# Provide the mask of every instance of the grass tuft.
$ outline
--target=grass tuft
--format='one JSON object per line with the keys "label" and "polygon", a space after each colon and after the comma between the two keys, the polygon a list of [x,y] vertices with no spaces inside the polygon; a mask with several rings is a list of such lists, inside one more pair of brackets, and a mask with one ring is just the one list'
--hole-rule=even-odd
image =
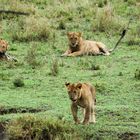
{"label": "grass tuft", "polygon": [[64,21],[61,20],[59,23],[58,29],[63,30],[67,29],[66,28],[66,25]]}
{"label": "grass tuft", "polygon": [[23,87],[25,85],[22,77],[17,77],[19,78],[14,79],[13,83],[15,87]]}
{"label": "grass tuft", "polygon": [[136,69],[135,74],[135,78],[139,80],[140,80],[140,69]]}
{"label": "grass tuft", "polygon": [[100,65],[93,65],[92,63],[90,70],[100,70],[101,69]]}
{"label": "grass tuft", "polygon": [[53,58],[52,62],[51,63],[51,67],[50,72],[51,70],[50,74],[54,76],[57,76],[59,71],[59,66],[57,58]]}

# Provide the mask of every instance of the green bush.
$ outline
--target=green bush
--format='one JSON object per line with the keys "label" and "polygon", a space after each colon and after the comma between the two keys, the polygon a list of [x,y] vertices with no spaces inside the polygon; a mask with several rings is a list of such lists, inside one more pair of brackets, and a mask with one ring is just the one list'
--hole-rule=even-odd
{"label": "green bush", "polygon": [[15,120],[10,121],[6,126],[6,131],[7,135],[10,140],[23,140],[27,139],[37,140],[50,140],[61,139],[65,139],[69,138],[68,136],[74,137],[76,135],[73,131],[73,130],[71,126],[66,124],[62,121],[52,120],[43,118],[36,117],[32,115],[27,115],[22,117],[21,117]]}

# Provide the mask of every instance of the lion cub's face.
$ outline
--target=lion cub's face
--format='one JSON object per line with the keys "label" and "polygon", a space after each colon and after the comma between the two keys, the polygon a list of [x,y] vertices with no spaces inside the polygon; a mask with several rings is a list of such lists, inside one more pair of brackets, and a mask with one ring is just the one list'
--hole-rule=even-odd
{"label": "lion cub's face", "polygon": [[0,53],[5,53],[6,52],[8,47],[8,43],[5,41],[0,39]]}
{"label": "lion cub's face", "polygon": [[77,47],[78,44],[79,46],[81,35],[81,33],[79,32],[68,32],[67,34],[71,47]]}
{"label": "lion cub's face", "polygon": [[82,85],[81,83],[76,84],[66,83],[65,84],[67,88],[69,97],[72,102],[76,103],[79,98],[80,98],[81,94],[80,92]]}

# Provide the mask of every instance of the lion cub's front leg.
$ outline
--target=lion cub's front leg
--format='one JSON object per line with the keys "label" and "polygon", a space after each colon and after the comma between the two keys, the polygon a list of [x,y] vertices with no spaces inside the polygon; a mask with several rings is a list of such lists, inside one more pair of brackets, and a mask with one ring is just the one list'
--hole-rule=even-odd
{"label": "lion cub's front leg", "polygon": [[86,107],[85,110],[85,116],[84,117],[83,124],[88,124],[90,119],[91,109],[90,107]]}
{"label": "lion cub's front leg", "polygon": [[75,124],[79,124],[80,122],[78,119],[77,115],[78,107],[76,104],[72,103],[71,108],[72,113],[75,123]]}

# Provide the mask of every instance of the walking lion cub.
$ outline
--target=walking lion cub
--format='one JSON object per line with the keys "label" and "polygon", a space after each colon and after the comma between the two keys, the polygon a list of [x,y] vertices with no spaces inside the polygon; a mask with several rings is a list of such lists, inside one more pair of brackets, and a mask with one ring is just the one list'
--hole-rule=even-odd
{"label": "walking lion cub", "polygon": [[65,83],[65,84],[67,88],[68,94],[71,101],[71,109],[74,120],[76,124],[80,123],[80,122],[77,116],[78,108],[78,106],[82,107],[84,110],[84,120],[81,122],[84,124],[95,123],[95,101],[96,103],[95,94],[95,89],[91,84],[83,83]]}

